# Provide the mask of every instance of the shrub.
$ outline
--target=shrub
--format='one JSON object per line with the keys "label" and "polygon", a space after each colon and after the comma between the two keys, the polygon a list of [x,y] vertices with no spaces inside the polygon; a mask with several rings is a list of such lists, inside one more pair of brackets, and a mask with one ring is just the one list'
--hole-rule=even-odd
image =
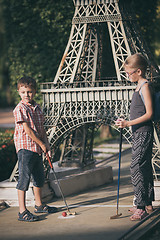
{"label": "shrub", "polygon": [[17,157],[15,147],[13,141],[13,135],[14,131],[11,129],[12,130],[7,129],[7,130],[0,129],[0,181],[1,181],[5,180],[9,178],[12,172],[17,160]]}

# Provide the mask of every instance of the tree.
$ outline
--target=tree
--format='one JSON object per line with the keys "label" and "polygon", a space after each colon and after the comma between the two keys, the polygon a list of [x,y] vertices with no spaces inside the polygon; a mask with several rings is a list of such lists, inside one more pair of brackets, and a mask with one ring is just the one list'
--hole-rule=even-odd
{"label": "tree", "polygon": [[155,30],[157,27],[156,18],[157,14],[156,9],[157,11],[158,0],[148,0],[147,2],[142,0],[135,0],[133,4],[137,19],[138,22],[140,26],[142,34],[148,45],[153,53],[154,53],[155,43]]}
{"label": "tree", "polygon": [[16,88],[16,81],[25,74],[34,77],[37,81],[38,84],[42,82],[53,81],[57,69],[67,42],[69,36],[71,24],[71,20],[74,8],[72,0],[65,1],[61,0],[57,1],[39,0],[34,1],[32,0],[24,0],[20,1],[14,0],[3,0],[6,33],[6,37],[8,48],[8,55],[10,78],[10,83],[14,97],[17,99]]}
{"label": "tree", "polygon": [[6,105],[8,104],[6,103],[11,104],[10,90],[8,86],[9,86],[9,82],[8,67],[7,59],[6,58],[7,54],[7,49],[6,44],[4,23],[3,12],[3,8],[2,1],[0,0],[0,105],[4,107],[8,106]]}
{"label": "tree", "polygon": [[[15,0],[0,0],[3,11],[4,34],[5,44],[4,48],[6,53],[1,66],[5,67],[6,74],[5,75],[5,80],[2,81],[4,86],[6,82],[11,88],[14,101],[17,102],[16,83],[18,78],[19,78],[25,74],[34,77],[39,85],[42,82],[53,81],[67,43],[70,32],[72,18],[74,11],[74,6],[72,0],[28,0],[23,0],[19,1]],[[156,30],[156,7],[159,3],[159,0],[150,0],[146,1],[142,0],[134,0],[130,1],[126,0],[120,0],[120,3],[129,3],[131,7],[135,10],[137,19],[141,27],[142,34],[153,50],[155,46],[155,32],[159,32]],[[39,94],[36,100],[40,99]]]}
{"label": "tree", "polygon": [[159,64],[160,66],[160,40],[159,42],[160,38],[160,0],[158,0],[157,9],[156,14],[157,12],[156,16],[155,25],[155,55],[157,59],[157,61]]}

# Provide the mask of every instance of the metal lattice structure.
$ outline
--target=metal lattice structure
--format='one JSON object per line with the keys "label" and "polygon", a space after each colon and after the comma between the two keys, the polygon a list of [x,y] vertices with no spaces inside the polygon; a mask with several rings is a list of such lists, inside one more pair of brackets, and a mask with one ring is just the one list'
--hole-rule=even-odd
{"label": "metal lattice structure", "polygon": [[[55,154],[61,143],[62,147],[61,154],[59,161],[59,166],[79,166],[83,167],[94,163],[93,154],[93,144],[94,132],[101,124],[107,124],[114,127],[115,118],[122,115],[129,120],[130,103],[135,86],[128,81],[128,78],[124,71],[123,66],[125,59],[130,55],[134,53],[140,52],[145,55],[148,60],[150,67],[147,74],[149,79],[152,75],[153,80],[156,84],[159,70],[153,60],[151,54],[144,43],[135,24],[135,18],[125,10],[125,14],[123,14],[124,10],[118,0],[73,0],[75,7],[75,12],[72,21],[72,26],[70,35],[67,46],[58,69],[57,73],[53,82],[43,83],[41,90],[43,97],[43,109],[46,119],[45,125],[50,143],[55,152]],[[104,28],[109,39],[108,48],[111,48],[114,72],[113,77],[101,78],[101,72],[103,47],[101,29]],[[130,144],[131,141],[131,129],[124,129],[123,135]],[[156,139],[155,145],[159,153],[158,139]]]}
{"label": "metal lattice structure", "polygon": [[[113,125],[116,116],[123,115],[127,120],[129,116],[130,102],[135,87],[127,82],[127,77],[124,71],[123,66],[125,59],[133,53],[140,52],[144,54],[148,59],[154,71],[154,76],[159,75],[159,70],[150,57],[149,50],[145,46],[137,32],[138,31],[135,27],[134,19],[125,11],[125,18],[119,7],[118,1],[101,0],[93,1],[89,0],[87,1],[74,1],[75,7],[75,13],[72,22],[72,28],[68,43],[53,83],[45,83],[42,85],[43,101],[43,107],[46,118],[46,127],[51,145],[55,147],[59,145],[59,142],[64,141],[60,161],[61,165],[71,165],[78,164],[82,165],[89,164],[94,161],[92,151],[92,145],[93,141],[91,137],[96,127],[103,123]],[[116,78],[113,77],[107,80],[104,80],[98,77],[97,70],[101,63],[100,58],[101,53],[100,34],[99,25],[104,23],[109,35],[113,56]],[[130,129],[124,129],[124,136],[130,143],[131,133]],[[148,71],[148,77],[150,77],[150,71]]]}

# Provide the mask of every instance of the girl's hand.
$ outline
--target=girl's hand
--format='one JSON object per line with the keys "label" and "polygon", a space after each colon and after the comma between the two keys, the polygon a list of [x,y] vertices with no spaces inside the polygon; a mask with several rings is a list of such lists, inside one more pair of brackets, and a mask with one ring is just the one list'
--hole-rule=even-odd
{"label": "girl's hand", "polygon": [[115,121],[115,125],[119,127],[120,128],[122,128],[127,127],[128,121],[124,120],[126,119],[120,118]]}

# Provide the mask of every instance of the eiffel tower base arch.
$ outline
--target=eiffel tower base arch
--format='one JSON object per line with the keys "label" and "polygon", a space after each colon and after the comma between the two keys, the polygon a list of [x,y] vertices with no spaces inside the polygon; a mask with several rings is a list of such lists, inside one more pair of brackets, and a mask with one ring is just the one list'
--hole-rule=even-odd
{"label": "eiffel tower base arch", "polygon": [[[114,128],[114,122],[116,117],[122,116],[129,120],[130,103],[132,95],[135,89],[135,85],[130,82],[123,68],[124,60],[132,54],[140,52],[147,58],[149,65],[147,72],[147,79],[159,87],[159,69],[154,60],[147,46],[143,40],[135,20],[136,18],[121,6],[121,1],[117,0],[74,0],[75,12],[72,21],[72,26],[70,36],[65,51],[53,82],[43,83],[41,87],[41,91],[43,95],[43,111],[46,119],[45,126],[47,133],[53,152],[53,163],[56,158],[56,153],[62,145],[61,155],[59,161],[59,166],[75,166],[84,167],[94,164],[93,151],[93,138],[94,132],[98,125],[105,124],[109,124]],[[100,25],[104,24],[110,44],[109,44],[112,54],[112,59],[115,76],[107,76],[103,79],[102,72],[102,56],[103,48]],[[153,168],[155,177],[158,177],[157,168],[159,169],[159,159],[160,147],[159,140],[160,136],[158,128],[155,125],[155,136],[153,156]],[[130,144],[131,141],[131,129],[124,129],[123,136]],[[15,170],[10,179],[12,181],[17,173]],[[44,162],[47,172],[49,169],[46,162]],[[109,72],[108,66],[106,64],[107,71]]]}

